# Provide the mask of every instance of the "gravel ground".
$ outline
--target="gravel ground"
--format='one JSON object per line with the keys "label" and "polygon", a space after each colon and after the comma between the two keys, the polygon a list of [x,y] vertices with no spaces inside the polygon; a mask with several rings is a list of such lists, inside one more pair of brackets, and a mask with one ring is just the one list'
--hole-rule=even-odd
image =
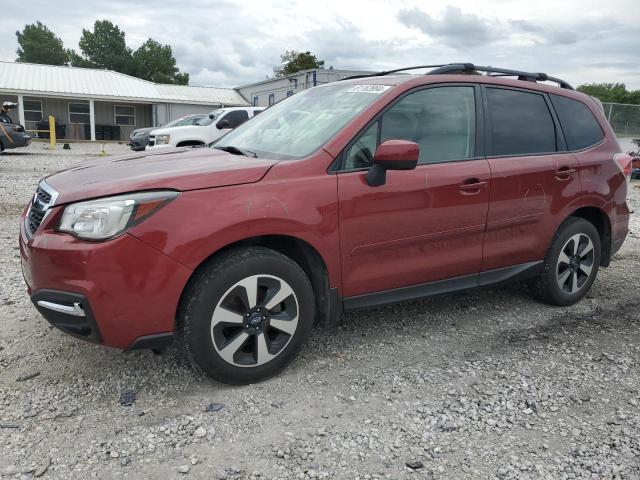
{"label": "gravel ground", "polygon": [[[640,222],[634,214],[629,238],[608,269],[603,269],[587,298],[571,308],[553,308],[534,302],[522,286],[514,285],[425,300],[347,315],[340,326],[317,328],[299,358],[277,378],[246,387],[226,387],[191,373],[173,349],[160,356],[147,352],[125,353],[80,342],[50,327],[33,308],[26,295],[19,264],[17,218],[40,177],[100,151],[99,145],[72,145],[72,150],[51,152],[40,144],[0,156],[0,273],[2,280],[0,305],[0,474],[5,478],[87,479],[102,478],[305,479],[309,478],[372,479],[553,478],[640,479],[640,302],[633,291],[640,285]],[[640,209],[640,189],[630,188],[631,209]],[[127,151],[124,146],[106,146],[110,153]]]}

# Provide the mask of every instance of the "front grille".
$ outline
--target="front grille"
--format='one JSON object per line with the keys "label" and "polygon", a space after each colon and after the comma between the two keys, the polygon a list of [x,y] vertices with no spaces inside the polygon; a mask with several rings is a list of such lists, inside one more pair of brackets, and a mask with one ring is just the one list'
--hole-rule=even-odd
{"label": "front grille", "polygon": [[45,213],[44,211],[37,210],[32,207],[29,211],[28,220],[27,220],[30,234],[33,234],[37,229],[40,225],[44,217]]}
{"label": "front grille", "polygon": [[39,186],[38,187],[36,193],[37,197],[41,202],[48,205],[51,200],[52,195],[44,190]]}
{"label": "front grille", "polygon": [[50,208],[54,203],[58,193],[45,183],[43,180],[38,186],[27,213],[27,216],[25,220],[25,227],[29,236],[33,235],[39,227],[49,211]]}

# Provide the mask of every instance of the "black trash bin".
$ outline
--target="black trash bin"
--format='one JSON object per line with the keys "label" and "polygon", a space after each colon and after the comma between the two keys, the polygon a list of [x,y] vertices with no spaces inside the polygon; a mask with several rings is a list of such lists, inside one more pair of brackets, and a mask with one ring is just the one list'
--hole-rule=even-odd
{"label": "black trash bin", "polygon": [[55,127],[56,137],[58,139],[62,139],[66,137],[66,124],[60,124],[56,123]]}
{"label": "black trash bin", "polygon": [[40,138],[50,138],[49,128],[49,124],[48,120],[42,119],[42,120],[36,123],[36,127],[39,132],[37,132],[37,137]]}
{"label": "black trash bin", "polygon": [[[40,121],[36,123],[36,127],[38,131],[38,138],[50,138],[49,125],[48,118]],[[56,138],[60,139],[65,138],[66,134],[66,124],[60,123],[55,118],[55,126]]]}

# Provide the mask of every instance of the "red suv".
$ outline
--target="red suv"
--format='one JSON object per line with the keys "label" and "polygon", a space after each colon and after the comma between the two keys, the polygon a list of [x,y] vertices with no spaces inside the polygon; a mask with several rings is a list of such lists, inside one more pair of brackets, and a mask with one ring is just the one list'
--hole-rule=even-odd
{"label": "red suv", "polygon": [[453,63],[420,75],[394,75],[395,70],[307,89],[271,107],[206,148],[187,148],[87,162],[44,179],[21,219],[20,246],[24,275],[33,304],[49,322],[75,337],[122,349],[161,348],[176,340],[192,364],[223,383],[250,383],[272,375],[290,362],[302,346],[315,320],[335,320],[341,312],[527,278],[534,296],[553,305],[570,305],[582,298],[594,282],[599,266],[607,266],[627,235],[629,215],[626,196],[631,157],[623,154],[596,100],[575,91],[562,80],[539,74]]}

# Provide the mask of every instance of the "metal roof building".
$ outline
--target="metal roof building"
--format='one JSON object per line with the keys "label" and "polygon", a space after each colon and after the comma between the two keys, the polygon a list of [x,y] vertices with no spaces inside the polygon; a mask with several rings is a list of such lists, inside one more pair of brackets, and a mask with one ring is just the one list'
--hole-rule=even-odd
{"label": "metal roof building", "polygon": [[313,69],[300,71],[287,76],[270,78],[236,88],[227,88],[158,84],[113,71],[83,68],[0,61],[0,102],[7,101],[17,102],[19,121],[28,130],[34,131],[44,128],[42,121],[52,114],[56,119],[56,134],[58,138],[96,140],[125,140],[135,128],[158,126],[185,115],[197,113],[207,113],[222,106],[269,106],[304,89],[336,81],[351,75],[370,72],[332,69]]}
{"label": "metal roof building", "polygon": [[237,88],[240,94],[254,106],[270,106],[285,98],[308,88],[336,81],[349,76],[373,72],[350,70],[342,70],[330,68],[326,69],[322,68],[303,70],[286,76],[269,78],[258,82],[241,86]]}
{"label": "metal roof building", "polygon": [[36,130],[39,122],[52,114],[60,125],[61,138],[100,140],[117,140],[126,139],[131,131],[136,128],[160,125],[181,116],[193,113],[206,113],[222,106],[241,106],[249,104],[237,90],[230,88],[200,87],[158,84],[113,71],[81,68],[0,61],[0,101],[13,101],[19,104],[18,113],[21,123],[31,130]]}

